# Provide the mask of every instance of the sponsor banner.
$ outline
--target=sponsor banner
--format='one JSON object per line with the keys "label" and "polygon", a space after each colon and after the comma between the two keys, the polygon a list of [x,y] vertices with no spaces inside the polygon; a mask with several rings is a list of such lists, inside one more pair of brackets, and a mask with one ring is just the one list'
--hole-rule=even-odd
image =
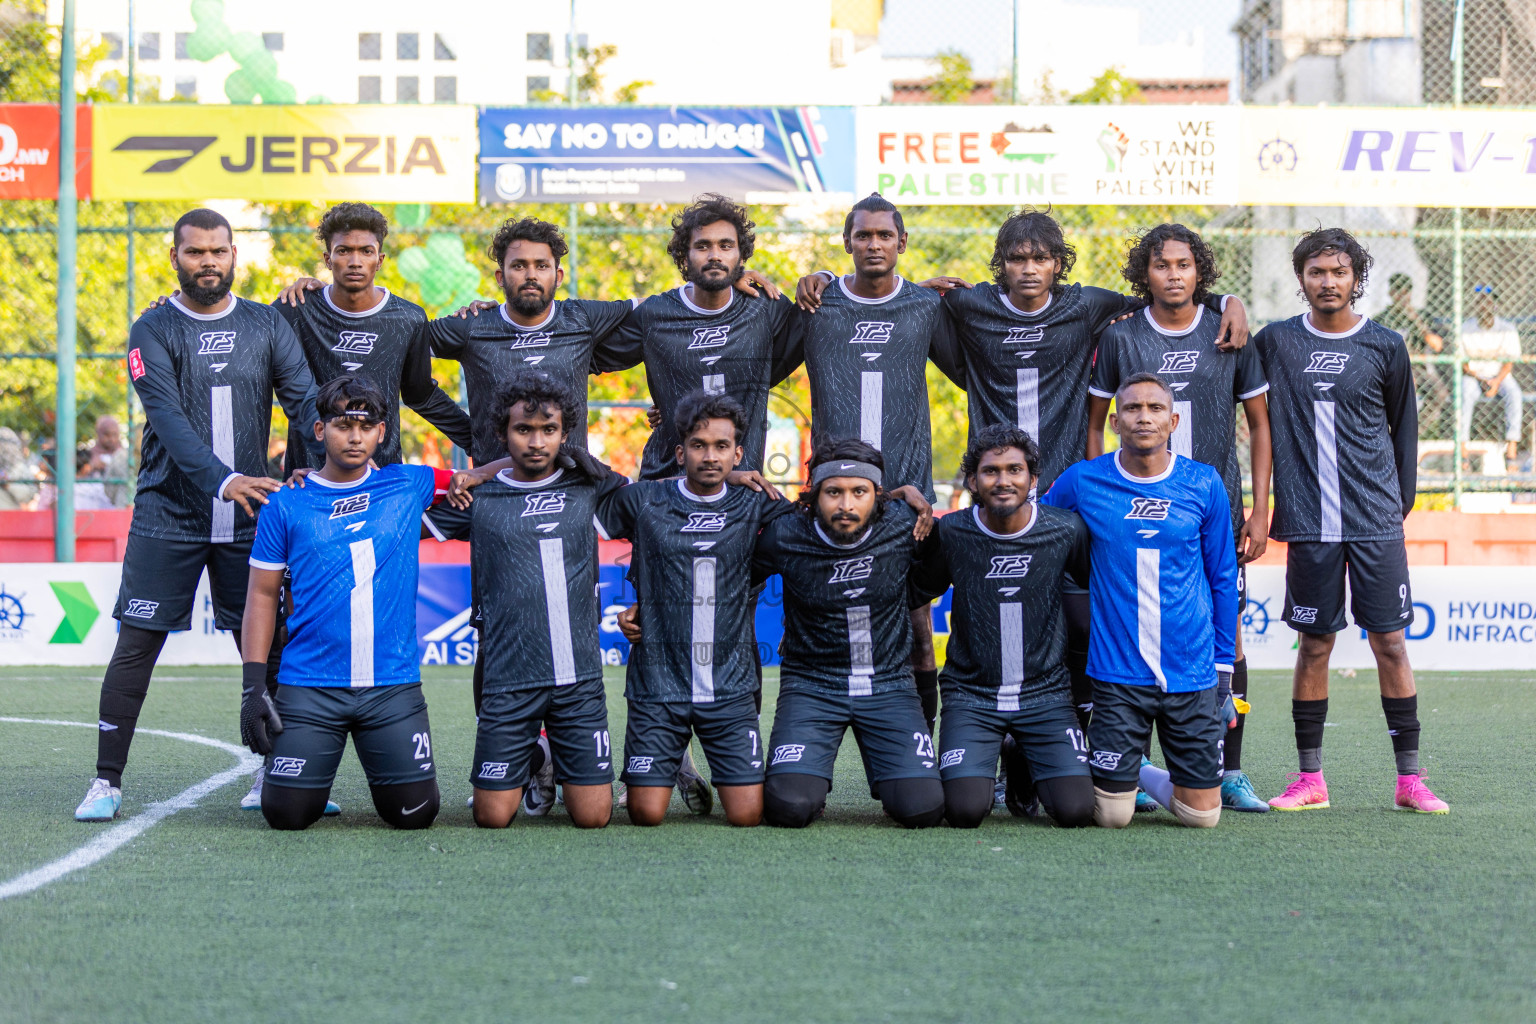
{"label": "sponsor banner", "polygon": [[1239,194],[1243,204],[1304,205],[1530,207],[1536,198],[1536,109],[1481,110],[1440,108],[1279,108],[1243,107]]}
{"label": "sponsor banner", "polygon": [[138,105],[116,104],[94,108],[97,198],[129,200],[224,198],[252,200],[347,200],[421,203],[474,201],[474,107],[464,106],[201,105],[197,104]]}
{"label": "sponsor banner", "polygon": [[[57,106],[49,104],[17,104],[0,104],[0,199],[57,199],[59,171],[58,152],[60,126]],[[79,199],[92,199],[91,149],[92,139],[92,107],[80,104],[76,109],[76,192]]]}
{"label": "sponsor banner", "polygon": [[962,106],[891,106],[858,108],[856,137],[857,193],[878,191],[897,204],[946,205],[1091,204],[1128,205],[1229,204],[1237,201],[1238,108],[1149,105],[1082,106],[1062,107]]}
{"label": "sponsor banner", "polygon": [[853,188],[853,109],[845,107],[611,108],[486,108],[480,114],[480,195],[484,202],[689,202],[700,193],[719,192],[747,202],[784,202],[805,193],[850,193]]}
{"label": "sponsor banner", "polygon": [[[1414,621],[1406,628],[1413,666],[1422,670],[1529,670],[1536,661],[1536,577],[1520,567],[1419,567],[1412,570]],[[110,616],[117,597],[121,566],[113,563],[0,563],[0,665],[106,665],[115,644],[118,624]],[[417,624],[421,664],[473,665],[479,639],[471,624],[469,567],[465,565],[422,565],[418,589]],[[1244,650],[1253,669],[1291,669],[1295,659],[1296,634],[1283,623],[1284,567],[1259,566],[1248,569],[1249,603],[1243,617]],[[205,576],[195,596],[192,629],[171,634],[160,660],[163,665],[240,664],[231,636],[214,628],[212,606]],[[627,565],[604,564],[600,568],[600,640],[606,665],[624,665],[630,648],[618,630],[617,614],[636,598],[624,577]],[[777,665],[783,623],[781,580],[773,576],[762,594],[756,614],[756,638],[764,665]],[[1352,626],[1340,633],[1331,663],[1336,668],[1372,669],[1375,665],[1363,632]],[[941,659],[949,637],[949,593],[933,605],[936,646]]]}

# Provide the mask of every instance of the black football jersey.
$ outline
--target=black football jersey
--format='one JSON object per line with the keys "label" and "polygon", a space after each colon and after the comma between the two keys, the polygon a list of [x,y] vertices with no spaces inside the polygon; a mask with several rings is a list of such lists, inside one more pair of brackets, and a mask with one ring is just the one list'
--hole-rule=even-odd
{"label": "black football jersey", "polygon": [[581,414],[569,428],[569,442],[585,448],[587,432],[586,401],[589,374],[629,368],[637,363],[616,361],[608,344],[635,306],[627,300],[613,302],[577,299],[552,302],[547,318],[537,326],[524,328],[509,317],[505,305],[475,316],[438,318],[428,325],[433,354],[460,362],[464,373],[473,430],[472,458],[480,464],[507,456],[504,440],[497,436],[490,412],[497,388],[517,369],[531,366],[570,388],[581,400]]}
{"label": "black football jersey", "polygon": [[1241,531],[1243,517],[1242,480],[1236,445],[1236,404],[1268,391],[1262,363],[1254,344],[1231,353],[1216,348],[1220,320],[1201,305],[1191,326],[1175,333],[1157,325],[1148,307],[1130,319],[1109,326],[1100,337],[1089,390],[1098,397],[1112,399],[1122,381],[1139,373],[1155,373],[1174,389],[1174,411],[1180,418],[1169,446],[1176,453],[1211,466],[1220,472],[1232,507],[1234,537]]}
{"label": "black football jersey", "polygon": [[797,324],[793,304],[786,297],[775,301],[731,291],[731,301],[719,311],[706,310],[692,303],[684,286],[650,298],[638,306],[621,331],[619,360],[628,366],[644,362],[651,401],[660,411],[661,421],[643,448],[641,479],[665,479],[677,474],[676,447],[681,443],[672,421],[679,400],[698,389],[713,394],[726,394],[737,400],[746,412],[747,426],[741,470],[762,470],[766,439],[768,391],[792,372]]}
{"label": "black football jersey", "polygon": [[920,546],[911,534],[917,514],[903,503],[888,500],[877,519],[859,540],[846,546],[833,542],[822,530],[814,515],[805,510],[773,520],[760,534],[753,561],[753,576],[759,580],[778,573],[783,580],[784,628],[782,647],[781,691],[811,691],[856,697],[915,686],[911,665],[911,627],[909,613],[909,575]]}
{"label": "black football jersey", "polygon": [[931,439],[926,364],[931,357],[939,368],[963,387],[963,379],[957,366],[953,326],[944,313],[941,294],[898,277],[895,291],[881,299],[866,299],[853,294],[841,276],[825,290],[820,307],[811,315],[797,309],[812,400],[812,438],[859,438],[883,453],[885,488],[913,485],[933,501]]}
{"label": "black football jersey", "polygon": [[757,686],[757,652],[751,627],[755,609],[751,583],[751,559],[760,528],[796,506],[744,487],[727,487],[714,496],[698,496],[681,479],[642,481],[615,492],[603,516],[614,537],[631,539],[633,548],[630,576],[637,588],[642,642],[631,646],[625,695],[631,699],[675,703],[710,703],[752,693]]}
{"label": "black football jersey", "polygon": [[1073,512],[1037,504],[1029,525],[1017,534],[1001,535],[983,525],[976,507],[942,516],[934,528],[939,542],[927,551],[911,577],[914,594],[924,600],[939,596],[952,585],[950,632],[941,682],[944,705],[1011,711],[1070,698],[1070,679],[1064,663],[1066,631],[1060,595],[1064,577],[1081,589],[1088,585],[1089,537],[1083,521]]}
{"label": "black football jersey", "polygon": [[[386,437],[373,456],[379,466],[402,462],[399,407],[403,401],[462,449],[470,449],[470,417],[432,380],[426,314],[418,305],[382,289],[384,296],[372,309],[356,314],[342,310],[331,299],[331,285],[307,295],[304,303],[295,307],[278,301],[272,304],[297,334],[317,387],[343,375],[355,375],[370,381],[384,393],[388,413]],[[295,449],[292,436],[299,424],[290,425],[290,466],[318,468],[324,460],[307,460],[304,448]]]}
{"label": "black football jersey", "polygon": [[[233,474],[266,477],[273,393],[292,422],[316,422],[315,386],[300,344],[291,328],[272,307],[233,297],[223,313],[194,314],[174,298],[142,315],[131,327],[127,362],[129,375],[146,413],[131,532],[151,538],[215,543],[252,540],[257,522],[234,503],[216,496],[223,483]],[[310,435],[310,453],[323,455],[323,448]]]}
{"label": "black football jersey", "polygon": [[1414,504],[1417,472],[1417,409],[1409,355],[1401,335],[1363,316],[1349,332],[1328,335],[1315,329],[1306,314],[1263,327],[1254,340],[1271,390],[1268,397],[1273,449],[1273,489],[1275,504],[1270,536],[1283,541],[1340,541],[1402,538],[1402,522]]}
{"label": "black football jersey", "polygon": [[484,693],[507,692],[601,680],[602,672],[599,637],[597,536],[605,528],[597,513],[604,499],[627,482],[612,472],[598,481],[564,468],[537,482],[515,481],[506,471],[474,490],[472,509],[472,577],[482,621],[479,656],[484,662]]}

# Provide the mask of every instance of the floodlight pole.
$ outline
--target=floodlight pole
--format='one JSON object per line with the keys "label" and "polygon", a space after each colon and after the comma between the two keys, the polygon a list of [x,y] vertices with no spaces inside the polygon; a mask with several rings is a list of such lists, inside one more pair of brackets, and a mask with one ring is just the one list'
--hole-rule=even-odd
{"label": "floodlight pole", "polygon": [[[1452,297],[1452,338],[1456,360],[1452,365],[1452,400],[1455,425],[1453,453],[1453,507],[1458,511],[1462,508],[1464,481],[1463,476],[1464,455],[1467,433],[1463,426],[1464,401],[1460,368],[1463,351],[1464,292],[1463,209],[1459,205],[1453,208]],[[1450,56],[1453,70],[1452,95],[1453,107],[1459,109],[1463,104],[1465,0],[1456,0]]]}
{"label": "floodlight pole", "polygon": [[[567,234],[568,261],[566,282],[568,298],[575,299],[579,297],[578,274],[579,266],[578,204],[573,202],[568,204],[568,219]],[[578,101],[578,89],[576,65],[577,34],[576,30],[577,0],[571,0],[570,5],[567,44],[568,82],[567,80],[568,106],[575,107]]]}
{"label": "floodlight pole", "polygon": [[75,0],[64,0],[60,41],[58,189],[56,223],[56,375],[55,472],[56,494],[55,561],[72,563],[75,559],[75,492],[76,405],[75,386],[76,354],[76,244],[77,240],[75,74]]}
{"label": "floodlight pole", "polygon": [[1010,81],[1011,103],[1017,105],[1019,101],[1019,39],[1019,0],[1013,0],[1012,7],[1012,57]]}

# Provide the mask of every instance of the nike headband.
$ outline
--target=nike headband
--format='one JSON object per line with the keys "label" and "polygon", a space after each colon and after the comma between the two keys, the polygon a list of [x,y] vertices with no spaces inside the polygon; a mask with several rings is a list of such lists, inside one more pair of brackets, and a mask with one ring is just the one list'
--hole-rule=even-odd
{"label": "nike headband", "polygon": [[857,477],[872,481],[877,487],[882,485],[882,471],[873,464],[859,461],[831,461],[817,466],[813,471],[811,483],[814,488],[827,479],[835,477]]}

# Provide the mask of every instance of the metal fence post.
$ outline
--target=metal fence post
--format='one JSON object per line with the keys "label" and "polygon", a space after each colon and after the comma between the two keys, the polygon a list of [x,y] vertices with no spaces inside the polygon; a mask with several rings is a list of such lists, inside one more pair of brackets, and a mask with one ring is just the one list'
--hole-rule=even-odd
{"label": "metal fence post", "polygon": [[[1453,455],[1453,507],[1460,512],[1463,500],[1463,469],[1468,431],[1463,428],[1463,383],[1462,376],[1464,293],[1463,208],[1453,207],[1452,258],[1452,334],[1456,359],[1451,371],[1453,413],[1455,420]],[[1453,107],[1460,108],[1463,102],[1464,76],[1464,26],[1465,0],[1456,0],[1451,45]]]}
{"label": "metal fence post", "polygon": [[56,225],[56,254],[57,258],[55,478],[56,492],[55,560],[72,563],[76,558],[74,503],[76,428],[75,371],[76,367],[76,267],[77,211],[75,172],[76,144],[75,79],[75,1],[64,0],[61,36],[58,110],[60,115],[59,172]]}

